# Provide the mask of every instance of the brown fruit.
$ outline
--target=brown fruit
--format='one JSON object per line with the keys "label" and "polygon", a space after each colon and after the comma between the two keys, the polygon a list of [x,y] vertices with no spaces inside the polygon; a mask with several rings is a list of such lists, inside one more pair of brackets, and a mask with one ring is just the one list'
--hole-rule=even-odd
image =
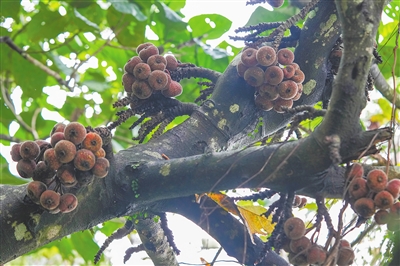
{"label": "brown fruit", "polygon": [[133,74],[135,78],[142,80],[146,80],[149,76],[151,72],[150,66],[146,63],[138,63],[133,70]]}
{"label": "brown fruit", "polygon": [[17,171],[19,175],[23,178],[28,178],[32,177],[33,173],[35,169],[36,165],[35,161],[26,159],[22,159],[20,160],[19,160],[16,166]]}
{"label": "brown fruit", "polygon": [[395,199],[399,198],[400,190],[400,179],[393,179],[388,182],[386,188],[384,189],[391,193],[394,199]]}
{"label": "brown fruit", "polygon": [[26,141],[22,143],[20,147],[20,154],[23,159],[32,160],[33,160],[38,156],[40,152],[40,148],[38,144],[34,141]]}
{"label": "brown fruit", "polygon": [[304,222],[299,218],[295,217],[290,217],[292,218],[287,219],[284,224],[284,231],[287,237],[292,240],[300,239],[305,234],[305,230],[306,230]]}
{"label": "brown fruit", "polygon": [[337,256],[337,262],[336,260],[337,265],[350,265],[352,264],[355,257],[354,250],[348,247],[341,247],[343,248],[339,248]]}
{"label": "brown fruit", "polygon": [[167,88],[167,89],[161,91],[164,96],[167,97],[176,97],[182,94],[183,89],[180,83],[177,82],[173,80],[172,79],[170,83]]}
{"label": "brown fruit", "polygon": [[294,66],[290,65],[286,65],[286,67],[285,65],[283,69],[282,67],[282,69],[284,76],[285,79],[289,79],[294,76],[295,72],[295,70]]}
{"label": "brown fruit", "polygon": [[136,53],[139,54],[140,51],[145,48],[149,46],[153,46],[155,45],[149,42],[145,42],[147,43],[143,43],[139,45],[136,49]]}
{"label": "brown fruit", "polygon": [[82,143],[82,148],[87,149],[93,152],[94,153],[98,151],[102,146],[103,144],[102,139],[99,134],[98,134],[94,132],[88,132],[86,136]]}
{"label": "brown fruit", "polygon": [[388,180],[387,176],[385,172],[379,169],[374,169],[370,171],[369,171],[367,175],[367,184],[370,190],[374,192],[378,192],[384,190],[386,187]]}
{"label": "brown fruit", "polygon": [[91,171],[84,171],[76,170],[75,176],[76,176],[79,186],[84,186],[88,185],[93,181],[94,177],[94,176]]}
{"label": "brown fruit", "polygon": [[42,206],[43,207],[48,210],[53,210],[57,208],[60,202],[60,194],[52,190],[47,190],[43,192],[40,197],[40,203]]}
{"label": "brown fruit", "polygon": [[61,165],[62,164],[58,159],[55,152],[54,148],[49,148],[51,149],[47,149],[44,153],[44,159],[43,159],[47,167],[53,170],[57,170]]}
{"label": "brown fruit", "polygon": [[278,85],[277,90],[278,92],[280,97],[285,100],[289,100],[293,98],[297,95],[298,89],[298,87],[296,83],[290,80],[287,80],[282,82]]}
{"label": "brown fruit", "polygon": [[273,108],[273,104],[272,101],[267,98],[262,96],[261,94],[257,94],[255,97],[255,105],[259,108],[265,111],[268,111],[272,109]]}
{"label": "brown fruit", "polygon": [[13,161],[17,162],[22,159],[20,152],[21,143],[16,143],[18,144],[14,144],[11,148],[10,154]]}
{"label": "brown fruit", "polygon": [[291,79],[293,81],[297,83],[301,83],[304,82],[305,78],[305,77],[304,73],[300,70],[295,70],[295,72]]}
{"label": "brown fruit", "polygon": [[135,66],[139,63],[141,63],[143,62],[139,56],[135,56],[128,60],[129,61],[125,64],[124,69],[127,73],[128,73],[132,75],[133,74],[133,70]]}
{"label": "brown fruit", "polygon": [[64,132],[66,125],[66,124],[61,123],[57,123],[53,128],[51,131],[50,135],[51,137],[54,133],[59,132]]}
{"label": "brown fruit", "polygon": [[97,177],[101,178],[105,177],[108,173],[109,168],[110,166],[109,162],[106,158],[102,157],[98,158],[97,158],[95,163],[91,171]]}
{"label": "brown fruit", "polygon": [[259,86],[264,83],[264,72],[260,67],[254,66],[247,69],[244,74],[244,78],[248,84],[255,87]]}
{"label": "brown fruit", "polygon": [[373,216],[375,212],[375,207],[374,202],[372,199],[368,198],[361,198],[357,200],[356,200],[353,207],[354,211],[360,216],[364,218],[369,218]]}
{"label": "brown fruit", "polygon": [[369,190],[368,185],[367,187],[367,182],[365,179],[361,178],[356,178],[351,181],[349,185],[348,191],[351,198],[356,200],[357,199],[364,197],[368,194]]}
{"label": "brown fruit", "polygon": [[387,224],[389,220],[390,215],[388,211],[386,210],[378,210],[374,215],[374,219],[376,223],[380,225]]}
{"label": "brown fruit", "polygon": [[160,55],[153,55],[148,58],[147,63],[152,71],[157,70],[163,71],[166,69],[166,65],[167,63],[166,58]]}
{"label": "brown fruit", "polygon": [[40,202],[40,197],[43,192],[47,190],[47,186],[43,182],[37,181],[33,181],[29,183],[27,187],[27,194],[28,196],[34,203],[39,204]]}
{"label": "brown fruit", "polygon": [[54,146],[61,140],[65,140],[64,132],[55,132],[51,137],[50,142],[52,147],[56,147]]}
{"label": "brown fruit", "polygon": [[297,195],[296,195],[292,204],[293,207],[298,207],[301,203],[301,197]]}
{"label": "brown fruit", "polygon": [[32,179],[36,181],[40,181],[46,184],[49,184],[54,177],[56,173],[55,170],[49,168],[44,161],[40,161],[36,166],[35,170],[33,172]]}
{"label": "brown fruit", "polygon": [[394,203],[394,199],[391,193],[385,190],[379,192],[375,195],[374,200],[375,206],[379,209],[386,209],[390,208],[393,204]]}
{"label": "brown fruit", "polygon": [[284,2],[284,0],[267,0],[267,3],[273,7],[277,8],[282,6]]}
{"label": "brown fruit", "polygon": [[281,99],[283,98],[279,98],[273,101],[274,105],[274,110],[278,113],[285,113],[285,112],[282,108],[282,107],[291,108],[293,105],[293,100],[289,99],[290,100]]}
{"label": "brown fruit", "polygon": [[288,65],[292,63],[293,63],[294,59],[294,55],[292,51],[286,48],[285,48],[278,50],[277,55],[278,63],[284,65]]}
{"label": "brown fruit", "polygon": [[241,77],[244,77],[244,73],[249,67],[245,65],[244,64],[242,61],[239,61],[236,67],[238,75]]}
{"label": "brown fruit", "polygon": [[75,176],[75,170],[73,165],[71,164],[63,164],[57,171],[57,177],[61,184],[62,184],[67,187],[69,187],[74,186],[77,182],[77,180]]}
{"label": "brown fruit", "polygon": [[70,141],[74,144],[77,145],[81,143],[84,139],[86,135],[86,129],[81,123],[77,122],[70,122],[66,127],[64,131],[65,139]]}
{"label": "brown fruit", "polygon": [[81,149],[79,150],[78,150],[74,159],[74,166],[79,170],[84,171],[88,171],[93,168],[94,165],[96,160],[95,155],[89,150],[85,149]]}
{"label": "brown fruit", "polygon": [[339,243],[339,248],[343,247],[347,247],[351,248],[351,246],[350,242],[344,239],[341,239]]}
{"label": "brown fruit", "polygon": [[[269,66],[265,71],[264,82],[273,85],[277,85],[283,81],[284,76],[283,72],[281,68],[277,66]],[[297,90],[297,85],[296,87],[296,92]]]}
{"label": "brown fruit", "polygon": [[305,253],[297,254],[289,253],[288,258],[290,263],[297,266],[304,266],[309,265],[307,261],[307,258]]}
{"label": "brown fruit", "polygon": [[306,203],[307,205],[307,198],[303,197],[301,198],[301,202],[299,206],[298,207],[298,208],[302,208],[305,207]]}
{"label": "brown fruit", "polygon": [[310,264],[317,265],[321,265],[325,262],[327,255],[326,249],[325,251],[324,248],[318,245],[314,244],[308,249],[307,254],[307,262]]}
{"label": "brown fruit", "polygon": [[247,47],[243,52],[242,50],[241,59],[242,63],[246,66],[251,67],[257,65],[257,61],[256,57],[257,49],[249,47]]}
{"label": "brown fruit", "polygon": [[125,91],[129,93],[132,92],[132,86],[136,79],[135,78],[133,75],[134,74],[125,73],[122,78],[122,84],[124,88]]}
{"label": "brown fruit", "polygon": [[159,53],[159,51],[157,47],[152,44],[153,45],[146,46],[138,52],[139,56],[143,61],[143,62],[147,62],[148,58],[152,56],[153,55],[158,55]]}
{"label": "brown fruit", "polygon": [[173,55],[169,54],[165,56],[166,62],[167,62],[166,65],[166,69],[170,71],[175,71],[178,67],[178,63],[176,59]]}
{"label": "brown fruit", "polygon": [[60,203],[58,207],[61,213],[68,213],[72,211],[76,208],[78,204],[78,200],[76,196],[74,194],[70,193],[64,193],[60,198]]}
{"label": "brown fruit", "polygon": [[270,66],[274,64],[276,60],[276,54],[275,49],[269,46],[263,46],[257,50],[256,57],[258,64],[259,64],[263,66]]}
{"label": "brown fruit", "polygon": [[106,153],[104,149],[102,148],[99,149],[99,150],[94,153],[94,154],[97,158],[104,157],[105,157]]}
{"label": "brown fruit", "polygon": [[296,101],[300,99],[301,96],[303,91],[302,90],[302,86],[301,88],[299,87],[303,85],[299,83],[297,83],[298,88],[297,95],[296,93],[295,97],[292,98],[292,101]]}
{"label": "brown fruit", "polygon": [[364,169],[362,165],[359,163],[354,163],[348,170],[346,174],[347,180],[350,181],[354,179],[355,178],[359,178],[363,177],[364,173]]}
{"label": "brown fruit", "polygon": [[150,97],[152,95],[153,91],[153,90],[149,85],[147,81],[136,80],[133,84],[132,87],[132,92],[137,98],[142,99],[146,99]]}
{"label": "brown fruit", "polygon": [[272,101],[278,98],[279,96],[279,94],[277,90],[277,87],[269,84],[265,84],[265,83],[260,86],[257,87],[257,89],[260,95],[269,100]]}
{"label": "brown fruit", "polygon": [[74,158],[76,154],[76,145],[71,142],[67,140],[61,140],[54,146],[55,153],[58,159],[61,163],[66,163],[71,162]]}
{"label": "brown fruit", "polygon": [[296,239],[292,239],[290,242],[290,250],[294,253],[299,253],[307,249],[311,246],[311,242],[310,239],[305,236],[300,237],[302,238]]}
{"label": "brown fruit", "polygon": [[153,71],[152,71],[148,78],[148,82],[150,86],[151,87],[155,90],[161,90],[165,89],[168,83],[168,78],[166,73],[160,70],[155,70]]}

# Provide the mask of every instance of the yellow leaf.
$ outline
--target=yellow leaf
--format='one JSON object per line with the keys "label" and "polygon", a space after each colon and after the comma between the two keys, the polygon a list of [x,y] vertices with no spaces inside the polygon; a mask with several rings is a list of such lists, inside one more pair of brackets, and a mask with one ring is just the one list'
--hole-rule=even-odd
{"label": "yellow leaf", "polygon": [[207,193],[207,196],[213,200],[226,211],[238,216],[239,216],[239,212],[236,205],[233,200],[229,197],[221,193],[215,193],[209,192],[211,193]]}
{"label": "yellow leaf", "polygon": [[204,258],[200,257],[201,262],[204,263],[205,266],[211,266],[211,264],[207,262]]}
{"label": "yellow leaf", "polygon": [[266,212],[265,208],[261,206],[239,206],[237,207],[241,215],[246,221],[247,228],[251,234],[257,233],[263,235],[271,234],[274,228],[274,226],[272,223],[272,218],[271,214],[267,219],[265,216],[261,215]]}

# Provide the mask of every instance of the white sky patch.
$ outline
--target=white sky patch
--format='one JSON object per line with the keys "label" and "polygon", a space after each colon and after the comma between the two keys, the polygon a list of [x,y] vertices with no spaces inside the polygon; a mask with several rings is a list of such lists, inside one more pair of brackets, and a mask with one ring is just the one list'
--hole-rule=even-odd
{"label": "white sky patch", "polygon": [[66,100],[67,94],[68,93],[64,90],[60,89],[60,86],[57,85],[53,86],[43,87],[43,92],[48,95],[47,100],[47,102],[55,107],[61,109],[64,104]]}

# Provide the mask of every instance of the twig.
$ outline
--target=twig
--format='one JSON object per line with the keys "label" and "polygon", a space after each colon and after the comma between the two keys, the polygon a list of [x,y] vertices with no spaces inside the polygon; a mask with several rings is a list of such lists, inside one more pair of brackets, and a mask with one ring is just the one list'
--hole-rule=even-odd
{"label": "twig", "polygon": [[15,118],[22,128],[29,132],[33,135],[34,139],[39,139],[38,133],[34,130],[23,120],[21,116],[16,113],[15,107],[9,96],[8,92],[7,91],[2,81],[1,86],[1,92],[5,103],[10,110],[13,114]]}
{"label": "twig", "polygon": [[371,73],[374,79],[374,83],[375,87],[384,97],[390,101],[394,101],[394,106],[395,104],[396,108],[400,109],[400,95],[395,95],[395,90],[392,89],[380,71],[378,65],[374,63],[371,67]]}
{"label": "twig", "polygon": [[39,61],[32,57],[23,50],[16,45],[9,36],[1,36],[0,39],[0,43],[3,42],[7,44],[8,46],[19,54],[25,59],[46,73],[56,79],[59,84],[64,86],[69,89],[68,90],[72,92],[73,90],[63,78],[56,72],[52,70],[43,64]]}
{"label": "twig", "polygon": [[67,44],[72,41],[75,37],[76,36],[80,33],[80,31],[76,33],[70,37],[66,39],[65,40],[63,43],[58,44],[54,46],[48,50],[47,51],[41,50],[33,51],[29,51],[25,52],[28,54],[41,53],[47,53],[51,51],[55,50]]}
{"label": "twig", "polygon": [[0,139],[5,140],[12,142],[14,142],[18,143],[22,142],[22,140],[18,138],[12,137],[4,134],[0,134]]}

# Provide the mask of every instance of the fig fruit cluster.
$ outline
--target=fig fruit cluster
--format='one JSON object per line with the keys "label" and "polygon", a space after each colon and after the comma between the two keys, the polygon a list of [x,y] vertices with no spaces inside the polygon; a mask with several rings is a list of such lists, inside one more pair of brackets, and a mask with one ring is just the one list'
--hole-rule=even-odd
{"label": "fig fruit cluster", "polygon": [[21,177],[34,179],[27,185],[27,196],[35,203],[41,206],[52,213],[66,213],[75,209],[78,203],[77,197],[72,193],[64,193],[65,190],[71,187],[88,185],[94,177],[102,178],[107,175],[110,165],[108,159],[105,158],[106,153],[102,146],[103,144],[101,136],[94,132],[87,132],[87,129],[81,124],[77,122],[72,122],[66,125],[61,123],[56,124],[52,130],[50,136],[50,142],[43,140],[27,141],[13,145],[10,152],[12,160],[17,162],[17,171]]}
{"label": "fig fruit cluster", "polygon": [[[305,236],[306,232],[305,222],[297,217],[291,217],[285,221],[283,229],[286,236],[287,240],[284,246],[284,250],[289,253],[288,257],[290,262],[295,265],[323,265],[327,257],[328,251],[322,246],[312,242],[309,238]],[[354,252],[349,242],[341,238],[339,245],[336,264],[339,265],[351,265],[355,256]]]}
{"label": "fig fruit cluster", "polygon": [[302,96],[303,87],[302,83],[305,77],[298,64],[294,63],[294,55],[292,51],[286,48],[281,49],[276,52],[275,49],[269,46],[263,46],[259,48],[245,47],[241,55],[241,59],[237,66],[238,75],[244,78],[247,83],[256,88],[255,99],[256,106],[265,111],[274,110],[279,113],[284,113],[283,107],[292,108],[293,102],[298,100]]}
{"label": "fig fruit cluster", "polygon": [[122,84],[129,97],[133,95],[140,99],[147,99],[154,93],[160,93],[167,97],[174,97],[179,96],[182,92],[182,86],[177,82],[171,79],[170,72],[176,70],[178,66],[178,63],[176,59],[173,55],[169,54],[165,56],[160,55],[159,50],[156,46],[151,43],[143,43],[136,48],[137,55],[128,60],[124,67],[124,74],[122,78]]}
{"label": "fig fruit cluster", "polygon": [[389,181],[385,172],[379,169],[373,169],[367,173],[366,177],[364,177],[364,171],[361,164],[355,163],[351,168],[347,176],[349,181],[348,190],[348,199],[354,211],[361,217],[367,219],[373,217],[376,223],[382,225],[386,224],[389,231],[396,231],[400,230],[400,202],[398,201],[400,193],[400,179],[393,179]]}

